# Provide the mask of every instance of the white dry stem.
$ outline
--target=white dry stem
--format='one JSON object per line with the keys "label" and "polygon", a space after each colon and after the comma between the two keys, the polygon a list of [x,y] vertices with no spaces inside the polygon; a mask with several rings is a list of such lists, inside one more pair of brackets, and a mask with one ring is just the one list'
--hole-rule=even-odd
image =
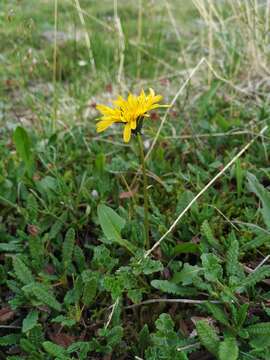
{"label": "white dry stem", "polygon": [[[139,0],[138,3],[138,13],[137,30],[137,44],[139,44],[141,43],[142,31],[142,0]],[[139,48],[137,48],[137,78],[140,78],[141,62],[141,52]]]}
{"label": "white dry stem", "polygon": [[120,87],[121,89],[122,87],[122,81],[124,78],[124,65],[125,45],[125,39],[120,19],[118,15],[118,1],[114,0],[114,19],[116,28],[118,33],[119,43],[119,64],[117,78],[117,82],[119,83]]}
{"label": "white dry stem", "polygon": [[204,300],[190,299],[164,298],[160,298],[158,299],[151,299],[143,301],[137,304],[130,305],[125,307],[125,309],[130,309],[144,305],[147,305],[155,303],[179,303],[195,305],[207,303],[219,304],[223,302],[219,301],[211,300]]}
{"label": "white dry stem", "polygon": [[266,256],[257,266],[253,271],[255,272],[256,271],[262,266],[263,266],[264,263],[267,262],[270,257],[270,254]]}
{"label": "white dry stem", "polygon": [[210,188],[212,184],[226,172],[226,170],[232,166],[238,158],[240,158],[243,153],[252,145],[255,140],[267,130],[268,126],[266,126],[259,132],[260,133],[249,142],[230,160],[225,167],[212,178],[207,184],[192,200],[179,215],[176,219],[171,226],[158,241],[154,244],[152,248],[146,252],[144,256],[145,258],[149,256],[161,243],[175,228],[181,219],[197,200]]}
{"label": "white dry stem", "polygon": [[80,4],[79,0],[74,0],[78,13],[79,18],[82,25],[84,29],[85,39],[86,44],[88,49],[90,63],[94,74],[96,73],[96,69],[95,62],[92,50],[90,38],[89,34],[88,34],[86,25],[82,10]]}
{"label": "white dry stem", "polygon": [[58,102],[57,101],[57,87],[56,83],[57,61],[57,36],[58,16],[58,0],[55,0],[54,3],[54,40],[53,59],[53,82],[54,94],[53,109],[53,113],[52,132],[54,133],[56,129],[57,113]]}
{"label": "white dry stem", "polygon": [[119,297],[118,297],[115,302],[112,306],[112,309],[110,314],[108,318],[108,320],[105,326],[105,329],[107,329],[112,319],[112,317],[114,313],[115,309],[117,306],[119,302]]}

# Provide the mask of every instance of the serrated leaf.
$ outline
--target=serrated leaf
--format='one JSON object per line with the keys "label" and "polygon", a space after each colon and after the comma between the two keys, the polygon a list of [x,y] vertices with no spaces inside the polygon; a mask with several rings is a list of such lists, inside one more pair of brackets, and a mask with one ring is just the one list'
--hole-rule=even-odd
{"label": "serrated leaf", "polygon": [[62,347],[54,343],[49,341],[46,341],[42,343],[44,350],[49,354],[59,359],[64,360],[69,360],[69,358],[70,357],[66,356],[66,350]]}
{"label": "serrated leaf", "polygon": [[238,310],[237,317],[237,325],[239,329],[241,328],[245,321],[248,313],[249,304],[245,303],[247,304],[242,304]]}
{"label": "serrated leaf", "polygon": [[135,260],[134,265],[134,273],[138,274],[142,273],[146,275],[149,275],[156,272],[162,271],[163,269],[164,268],[162,263],[158,260],[154,260],[148,257],[147,258],[143,257],[142,256],[141,261],[138,262],[137,259],[133,259]]}
{"label": "serrated leaf", "polygon": [[227,326],[231,325],[229,324],[228,317],[222,308],[218,305],[211,303],[206,303],[205,305],[208,310],[212,314],[214,318],[224,325]]}
{"label": "serrated leaf", "polygon": [[252,325],[248,326],[246,329],[248,332],[250,336],[255,335],[270,335],[270,322],[261,322],[263,323],[259,323]]}
{"label": "serrated leaf", "polygon": [[67,211],[66,211],[62,213],[62,214],[56,221],[52,226],[49,233],[49,239],[55,239],[55,238],[61,230],[64,225],[66,220],[67,220]]}
{"label": "serrated leaf", "polygon": [[242,281],[240,286],[238,288],[239,292],[247,287],[253,286],[257,283],[265,279],[265,278],[270,276],[270,265],[263,265],[258,269],[254,271],[250,274]]}
{"label": "serrated leaf", "polygon": [[215,282],[221,279],[223,274],[222,266],[220,264],[220,259],[216,256],[210,253],[206,253],[201,256],[202,263],[204,270],[204,275],[207,280],[213,282]]}
{"label": "serrated leaf", "polygon": [[261,334],[257,336],[253,336],[249,343],[252,347],[257,349],[262,350],[267,348],[270,347],[270,338],[269,334],[267,335],[261,335]]}
{"label": "serrated leaf", "polygon": [[27,171],[29,176],[31,176],[33,172],[33,164],[34,166],[33,158],[32,149],[31,151],[32,146],[31,141],[25,129],[19,126],[17,126],[13,134],[13,140],[15,144],[16,150],[19,155],[25,164]]}
{"label": "serrated leaf", "polygon": [[21,335],[19,334],[8,334],[10,335],[5,335],[0,337],[0,346],[5,346],[14,345],[18,343],[20,339]]}
{"label": "serrated leaf", "polygon": [[193,279],[197,277],[198,277],[199,271],[200,273],[203,269],[196,265],[190,265],[189,263],[185,263],[183,269],[179,272],[176,273],[173,277],[172,281],[175,283],[182,283],[182,285],[189,285],[193,283]]}
{"label": "serrated leaf", "polygon": [[65,271],[69,267],[72,261],[73,252],[75,241],[75,232],[73,228],[70,228],[67,232],[63,243],[62,254],[62,260]]}
{"label": "serrated leaf", "polygon": [[151,341],[148,325],[146,324],[145,324],[139,333],[138,341],[139,345],[139,350],[140,348],[141,353],[144,353],[144,350],[150,345]]}
{"label": "serrated leaf", "polygon": [[77,245],[75,245],[74,250],[74,260],[77,265],[78,268],[81,273],[85,268],[86,266],[86,262],[83,250]]}
{"label": "serrated leaf", "polygon": [[201,231],[202,233],[205,237],[209,245],[216,249],[220,251],[222,251],[222,247],[220,243],[218,242],[214,236],[209,224],[207,220],[205,220],[202,225],[201,227]]}
{"label": "serrated leaf", "polygon": [[234,360],[238,360],[239,350],[236,339],[232,337],[226,337],[225,340],[220,343],[218,352],[219,356],[219,360],[229,360],[227,359]]}
{"label": "serrated leaf", "polygon": [[71,327],[75,325],[76,323],[77,322],[73,319],[71,319],[65,316],[61,315],[60,315],[56,317],[51,320],[52,322],[59,323],[64,327],[65,326],[70,328]]}
{"label": "serrated leaf", "polygon": [[28,339],[22,338],[20,341],[20,347],[24,352],[32,354],[36,352],[36,348],[35,347]]}
{"label": "serrated leaf", "polygon": [[19,253],[22,252],[23,249],[21,244],[16,241],[12,241],[9,243],[0,243],[0,252],[4,252],[8,253],[11,252],[15,252]]}
{"label": "serrated leaf", "polygon": [[96,279],[93,278],[92,280],[88,281],[84,284],[83,292],[82,301],[84,305],[89,306],[95,298],[97,289],[97,283]]}
{"label": "serrated leaf", "polygon": [[197,293],[195,289],[182,286],[180,286],[167,280],[152,280],[150,285],[157,289],[162,291],[163,292],[177,295],[186,296],[193,295]]}
{"label": "serrated leaf", "polygon": [[31,272],[28,268],[19,257],[15,257],[14,259],[13,257],[13,266],[16,277],[24,284],[26,285],[30,283],[34,282],[34,278]]}
{"label": "serrated leaf", "polygon": [[55,299],[54,295],[50,292],[48,288],[42,284],[36,283],[32,283],[28,285],[27,285],[22,288],[22,290],[28,294],[33,294],[41,303],[45,304],[54,309],[58,311],[61,311],[61,304]]}
{"label": "serrated leaf", "polygon": [[24,319],[23,321],[22,332],[25,333],[29,331],[37,325],[38,317],[38,312],[36,310],[32,310]]}
{"label": "serrated leaf", "polygon": [[198,336],[202,345],[210,352],[216,356],[217,356],[218,352],[219,344],[219,339],[217,334],[213,327],[209,325],[206,321],[202,320],[200,320],[196,322],[196,328]]}
{"label": "serrated leaf", "polygon": [[239,252],[239,244],[236,238],[233,236],[231,239],[229,248],[226,255],[226,269],[227,275],[237,275],[239,272],[239,264],[238,260]]}
{"label": "serrated leaf", "polygon": [[118,243],[119,245],[124,247],[134,254],[135,250],[135,246],[130,243],[126,240],[121,238],[121,231],[125,225],[125,220],[117,214],[114,210],[107,206],[103,204],[99,205],[97,210],[99,222],[104,233],[104,234],[109,241]]}

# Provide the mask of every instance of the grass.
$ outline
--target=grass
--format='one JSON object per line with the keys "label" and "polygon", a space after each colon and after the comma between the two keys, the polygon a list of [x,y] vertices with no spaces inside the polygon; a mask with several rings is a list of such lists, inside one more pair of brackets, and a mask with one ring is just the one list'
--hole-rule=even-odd
{"label": "grass", "polygon": [[[269,284],[270,271],[269,256],[270,199],[269,190],[269,45],[269,1],[215,1],[210,0],[137,2],[125,1],[63,1],[3,0],[0,12],[1,53],[0,58],[0,254],[0,360],[87,359],[201,360],[270,359]],[[151,87],[164,96],[164,103],[174,103],[170,109],[157,112],[145,123],[142,137],[146,159],[150,251],[144,252],[144,181],[135,137],[129,144],[124,144],[118,126],[98,135],[95,130],[97,102],[107,104],[120,93],[137,92]]]}

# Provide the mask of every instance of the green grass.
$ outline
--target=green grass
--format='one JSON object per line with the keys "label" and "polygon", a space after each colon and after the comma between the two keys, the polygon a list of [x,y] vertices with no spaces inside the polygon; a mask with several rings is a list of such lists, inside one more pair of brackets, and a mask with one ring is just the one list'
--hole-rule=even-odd
{"label": "green grass", "polygon": [[[0,10],[0,125],[0,336],[0,358],[9,360],[94,359],[194,360],[198,359],[270,359],[269,283],[270,273],[269,258],[270,197],[269,188],[269,130],[257,136],[269,122],[267,22],[263,5],[251,0],[246,7],[230,0],[214,4],[210,11],[206,1],[168,1],[169,13],[165,1],[142,2],[142,36],[138,43],[138,1],[80,1],[87,29],[81,26],[75,2],[67,0],[58,1],[57,69],[53,69],[54,39],[54,1],[4,1]],[[196,201],[155,250],[145,257],[143,181],[135,136],[127,146],[118,127],[96,134],[97,103],[107,104],[119,94],[151,87],[164,96],[164,102],[169,104],[203,56],[215,72],[210,71],[205,60],[187,83],[168,115],[156,144],[147,161],[150,235],[151,246],[157,243],[192,200],[250,141],[255,141]],[[165,110],[145,122],[143,137],[146,153],[155,137]],[[96,68],[95,74],[89,61],[89,50],[85,41],[85,29],[89,35]],[[115,26],[115,9],[120,19],[124,40]],[[119,81],[120,57],[124,54],[124,67]],[[52,121],[56,115],[56,128],[53,132]],[[212,12],[213,22],[205,22]],[[133,196],[127,196],[132,183]]]}

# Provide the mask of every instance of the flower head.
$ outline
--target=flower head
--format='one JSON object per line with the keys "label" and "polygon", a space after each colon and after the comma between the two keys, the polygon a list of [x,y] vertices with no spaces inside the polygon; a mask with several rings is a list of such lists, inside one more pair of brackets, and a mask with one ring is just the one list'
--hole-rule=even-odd
{"label": "flower head", "polygon": [[114,108],[103,105],[97,105],[97,109],[101,112],[102,116],[96,126],[97,132],[101,132],[105,130],[110,126],[115,123],[123,123],[124,127],[123,138],[125,142],[129,142],[132,132],[140,131],[140,126],[141,128],[143,118],[149,117],[148,112],[154,109],[161,107],[167,107],[167,105],[160,105],[159,103],[162,99],[162,95],[155,95],[154,90],[150,88],[148,95],[145,94],[144,90],[141,91],[140,95],[137,96],[130,93],[127,100],[120,96],[114,102],[113,100]]}

